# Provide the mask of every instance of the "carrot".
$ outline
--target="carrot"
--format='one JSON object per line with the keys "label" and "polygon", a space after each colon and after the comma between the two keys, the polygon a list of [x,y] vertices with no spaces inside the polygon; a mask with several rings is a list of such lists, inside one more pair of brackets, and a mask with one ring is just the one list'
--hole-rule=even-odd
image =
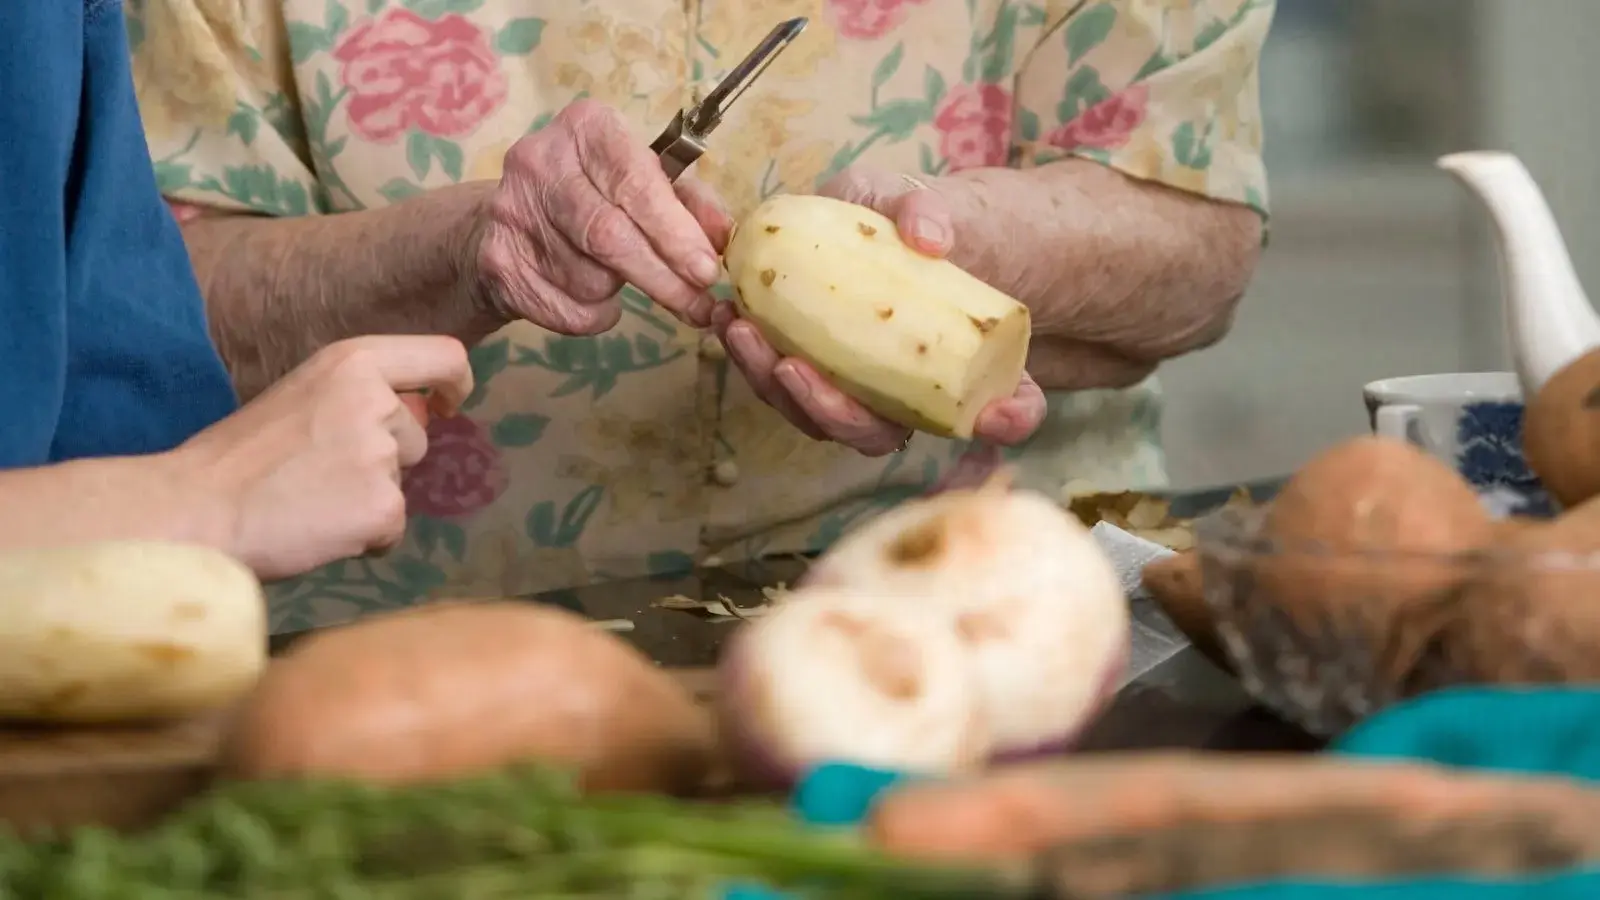
{"label": "carrot", "polygon": [[1507,874],[1600,860],[1600,792],[1563,779],[1465,774],[1423,765],[1265,756],[1152,753],[1014,766],[977,779],[905,785],[883,798],[865,826],[871,842],[898,855],[924,860],[1043,865],[1045,877],[1067,895],[1094,897],[1186,889],[1286,875],[1375,876],[1444,871]]}

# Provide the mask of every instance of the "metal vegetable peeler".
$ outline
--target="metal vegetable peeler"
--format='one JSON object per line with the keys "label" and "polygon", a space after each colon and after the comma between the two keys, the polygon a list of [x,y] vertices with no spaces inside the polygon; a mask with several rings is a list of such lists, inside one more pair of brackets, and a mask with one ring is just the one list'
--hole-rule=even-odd
{"label": "metal vegetable peeler", "polygon": [[706,140],[738,97],[761,75],[782,50],[804,30],[808,23],[808,18],[798,17],[779,24],[701,101],[688,108],[679,111],[667,128],[651,145],[669,179],[674,181],[707,150]]}

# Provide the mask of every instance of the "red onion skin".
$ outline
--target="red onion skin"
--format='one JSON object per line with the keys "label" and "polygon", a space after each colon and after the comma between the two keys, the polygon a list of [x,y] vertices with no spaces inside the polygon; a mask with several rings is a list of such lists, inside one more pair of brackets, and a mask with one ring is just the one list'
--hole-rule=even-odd
{"label": "red onion skin", "polygon": [[747,662],[749,643],[736,634],[730,642],[718,667],[717,718],[720,737],[743,786],[758,790],[788,790],[799,781],[803,765],[783,760],[753,726],[756,718],[752,711],[758,709],[762,692],[757,669]]}

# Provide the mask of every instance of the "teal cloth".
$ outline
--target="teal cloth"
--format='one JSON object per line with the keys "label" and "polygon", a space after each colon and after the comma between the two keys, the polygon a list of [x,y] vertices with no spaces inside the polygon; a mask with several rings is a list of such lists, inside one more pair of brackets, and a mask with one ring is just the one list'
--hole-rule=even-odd
{"label": "teal cloth", "polygon": [[[1600,781],[1600,688],[1469,689],[1444,690],[1387,710],[1348,732],[1328,750],[1332,753],[1385,759],[1418,760],[1458,768],[1558,775]],[[1493,882],[1477,879],[1438,877],[1381,883],[1273,882],[1175,894],[1147,900],[1591,900],[1600,900],[1599,867],[1514,881]],[[798,816],[824,826],[848,825],[863,818],[878,795],[900,781],[901,775],[830,763],[811,772],[794,793],[793,803]],[[782,894],[736,885],[725,894],[723,900],[783,900]]]}

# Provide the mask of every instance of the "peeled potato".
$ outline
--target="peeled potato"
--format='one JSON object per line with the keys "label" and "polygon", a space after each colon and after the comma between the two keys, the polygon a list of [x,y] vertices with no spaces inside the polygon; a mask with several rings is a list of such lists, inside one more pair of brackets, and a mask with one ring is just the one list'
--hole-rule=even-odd
{"label": "peeled potato", "polygon": [[60,723],[114,723],[181,718],[227,707],[250,688],[266,664],[268,637],[265,602],[260,584],[250,570],[225,554],[204,547],[160,542],[121,541],[0,553],[0,719]]}
{"label": "peeled potato", "polygon": [[390,783],[425,781],[491,770],[523,760],[575,768],[585,789],[689,792],[700,788],[712,769],[714,742],[712,716],[686,690],[635,648],[576,614],[543,605],[502,601],[439,603],[364,620],[305,638],[274,664],[242,708],[224,745],[224,769],[242,778],[332,776]]}
{"label": "peeled potato", "polygon": [[1013,395],[1022,377],[1031,328],[1028,308],[949,262],[924,255],[903,243],[892,220],[865,207],[821,196],[781,195],[768,199],[739,223],[724,255],[739,309],[780,353],[805,359],[846,393],[883,417],[936,435],[970,438],[978,415],[988,403]]}

